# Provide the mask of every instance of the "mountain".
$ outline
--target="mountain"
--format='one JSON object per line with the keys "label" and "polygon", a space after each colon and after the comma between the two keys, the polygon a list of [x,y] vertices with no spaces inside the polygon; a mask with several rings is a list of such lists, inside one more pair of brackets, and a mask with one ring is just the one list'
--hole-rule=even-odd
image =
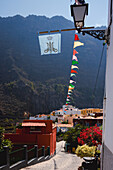
{"label": "mountain", "polygon": [[[0,17],[0,102],[0,114],[2,117],[9,116],[15,117],[22,116],[24,111],[27,111],[33,114],[42,113],[48,113],[53,110],[61,107],[65,102],[69,83],[72,55],[73,49],[74,35],[75,31],[62,32],[62,52],[57,55],[47,55],[41,56],[37,32],[49,30],[59,30],[67,28],[73,28],[74,26],[72,22],[68,20],[61,16],[55,16],[51,18],[48,18],[44,16],[39,16],[31,15],[25,18],[19,15],[15,15],[17,16],[4,18]],[[80,47],[77,47],[79,63],[79,72],[76,78],[76,87],[73,94],[72,99],[72,104],[80,108],[87,107],[102,107],[103,92],[104,86],[104,81],[106,58],[106,50],[105,48],[104,53],[97,86],[96,95],[95,106],[93,103],[93,99],[92,95],[96,79],[97,71],[102,51],[103,42],[96,39],[88,35],[82,36],[84,35],[78,34],[80,41],[84,43],[84,46]]]}

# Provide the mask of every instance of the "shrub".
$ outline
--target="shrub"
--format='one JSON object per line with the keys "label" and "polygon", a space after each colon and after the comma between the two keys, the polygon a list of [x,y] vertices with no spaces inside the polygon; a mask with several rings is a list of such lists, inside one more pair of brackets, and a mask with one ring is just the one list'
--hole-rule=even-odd
{"label": "shrub", "polygon": [[87,145],[81,145],[83,146],[78,146],[75,152],[77,155],[78,156],[82,158],[85,157],[94,157],[96,150],[96,146],[93,146],[91,147]]}
{"label": "shrub", "polygon": [[4,135],[3,132],[4,134],[4,129],[2,128],[0,128],[0,150],[4,149],[3,148],[3,146],[8,146],[9,147],[9,151],[13,150],[12,149],[13,144],[12,143],[9,139],[4,139]]}
{"label": "shrub", "polygon": [[78,144],[81,145],[88,144],[86,145],[93,146],[97,146],[102,143],[102,130],[100,130],[100,128],[96,125],[94,126],[89,128],[83,129],[80,133],[80,137],[76,138],[78,139]]}
{"label": "shrub", "polygon": [[9,147],[9,151],[11,151],[13,146],[12,142],[8,139],[3,139],[1,147],[2,150],[3,148],[3,146],[8,146]]}

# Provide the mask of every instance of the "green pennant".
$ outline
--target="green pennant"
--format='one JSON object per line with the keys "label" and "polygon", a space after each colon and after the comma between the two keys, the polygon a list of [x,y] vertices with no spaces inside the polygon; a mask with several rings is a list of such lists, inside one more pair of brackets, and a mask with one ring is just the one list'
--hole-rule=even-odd
{"label": "green pennant", "polygon": [[69,86],[74,87],[76,87],[70,83]]}
{"label": "green pennant", "polygon": [[72,60],[72,65],[77,64],[78,64],[78,61]]}
{"label": "green pennant", "polygon": [[66,101],[67,104],[71,102],[67,101]]}

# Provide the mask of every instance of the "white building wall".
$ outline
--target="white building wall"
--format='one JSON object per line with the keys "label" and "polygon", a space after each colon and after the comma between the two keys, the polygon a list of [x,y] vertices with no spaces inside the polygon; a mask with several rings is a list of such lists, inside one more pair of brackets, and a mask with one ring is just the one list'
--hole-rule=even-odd
{"label": "white building wall", "polygon": [[[108,47],[107,53],[107,57],[106,74],[106,109],[105,126],[105,144],[111,151],[113,154],[113,24],[111,25],[110,38],[110,45]],[[112,0],[109,0],[109,9],[108,11],[110,12],[110,1]],[[110,23],[110,19],[108,18],[108,24]],[[109,18],[111,18],[110,17],[110,13],[109,14]],[[112,19],[113,21],[113,17],[112,15]],[[112,13],[113,15],[113,12]]]}
{"label": "white building wall", "polygon": [[113,0],[112,0],[108,0],[109,5],[108,6],[108,27],[110,23],[110,15],[111,1],[112,1],[112,22],[110,26],[110,45],[108,47],[107,52],[107,56],[106,73],[105,86],[106,98],[106,102],[104,99],[104,110],[103,133],[103,144],[102,155],[102,159],[101,170],[113,170]]}

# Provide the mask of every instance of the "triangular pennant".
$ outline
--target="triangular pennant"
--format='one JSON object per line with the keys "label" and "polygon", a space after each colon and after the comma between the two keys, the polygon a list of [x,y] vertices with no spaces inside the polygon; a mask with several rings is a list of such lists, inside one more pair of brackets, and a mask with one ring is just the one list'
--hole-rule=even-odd
{"label": "triangular pennant", "polygon": [[68,88],[68,93],[71,93],[72,92],[72,88],[70,91]]}
{"label": "triangular pennant", "polygon": [[77,64],[78,64],[78,61],[72,60],[72,65]]}
{"label": "triangular pennant", "polygon": [[68,105],[67,102],[66,105]]}
{"label": "triangular pennant", "polygon": [[74,48],[73,51],[73,55],[78,54],[78,53]]}
{"label": "triangular pennant", "polygon": [[[77,68],[75,69],[79,69],[78,66],[76,66],[72,65],[71,68],[72,69]],[[73,76],[73,75],[72,74],[72,76]]]}
{"label": "triangular pennant", "polygon": [[76,81],[70,80],[70,83],[74,83]]}
{"label": "triangular pennant", "polygon": [[71,95],[73,93],[68,92],[68,95]]}
{"label": "triangular pennant", "polygon": [[79,38],[77,34],[75,34],[75,36],[74,41],[80,40],[79,39]]}
{"label": "triangular pennant", "polygon": [[69,86],[74,87],[76,87],[70,83]]}
{"label": "triangular pennant", "polygon": [[71,80],[70,79],[70,83],[77,83],[75,81]]}
{"label": "triangular pennant", "polygon": [[67,94],[67,98],[70,98],[69,94],[68,96]]}
{"label": "triangular pennant", "polygon": [[78,41],[75,41],[74,44],[73,48],[77,48],[76,47],[84,45],[85,44]]}
{"label": "triangular pennant", "polygon": [[74,87],[69,86],[69,90],[70,90],[74,89],[75,85]]}
{"label": "triangular pennant", "polygon": [[75,76],[76,78],[76,75],[72,73],[71,73],[70,77],[71,77]]}
{"label": "triangular pennant", "polygon": [[71,78],[69,79],[74,81],[72,77],[69,77]]}
{"label": "triangular pennant", "polygon": [[68,92],[73,92],[71,91],[73,90],[68,88]]}
{"label": "triangular pennant", "polygon": [[71,100],[67,98],[66,100],[69,101]]}
{"label": "triangular pennant", "polygon": [[74,60],[78,61],[77,57],[74,55],[73,54],[72,60]]}
{"label": "triangular pennant", "polygon": [[73,70],[71,70],[71,73],[77,73],[77,71]]}

